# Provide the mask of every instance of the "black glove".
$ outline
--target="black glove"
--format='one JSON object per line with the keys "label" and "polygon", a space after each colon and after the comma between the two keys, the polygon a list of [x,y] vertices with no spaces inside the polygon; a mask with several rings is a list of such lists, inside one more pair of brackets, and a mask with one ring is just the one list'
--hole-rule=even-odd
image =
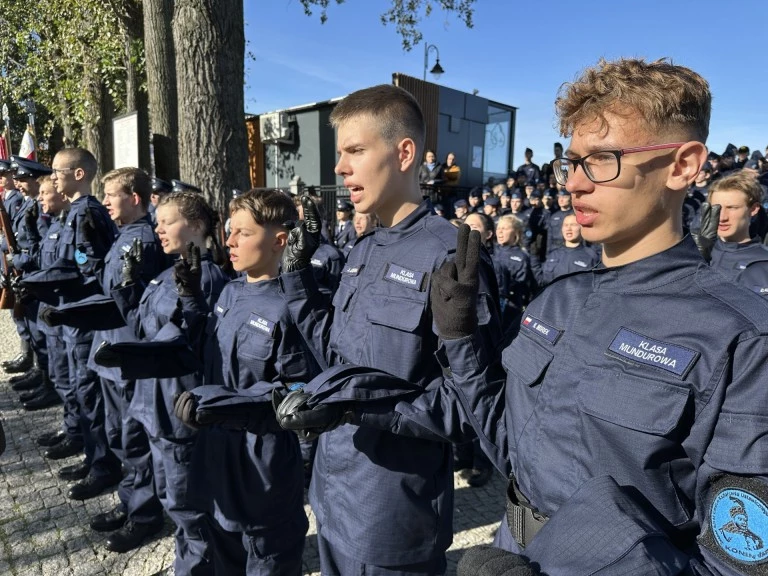
{"label": "black glove", "polygon": [[320,236],[321,221],[315,204],[307,194],[301,197],[304,219],[300,224],[289,231],[287,245],[282,258],[282,272],[292,272],[300,270],[310,265],[311,257],[320,245]]}
{"label": "black glove", "polygon": [[721,206],[719,205],[710,205],[707,201],[701,204],[701,225],[698,233],[692,233],[691,236],[704,259],[709,262],[711,258],[711,253],[715,243],[717,236]]}
{"label": "black glove", "polygon": [[142,269],[143,253],[143,246],[140,238],[134,238],[130,250],[120,257],[123,261],[121,272],[122,286],[127,286],[135,283],[139,280]]}
{"label": "black glove", "polygon": [[37,224],[38,219],[40,214],[38,201],[36,199],[31,206],[27,210],[24,216],[25,227],[27,231],[29,239],[33,241],[40,241],[40,236]]}
{"label": "black glove", "polygon": [[[10,289],[11,287],[11,281],[8,275],[7,275],[2,271],[0,271],[0,289]],[[1,255],[0,255],[1,258],[3,256]]]}
{"label": "black glove", "polygon": [[342,403],[324,404],[311,408],[307,406],[307,400],[312,396],[300,390],[290,392],[286,395],[284,390],[274,389],[272,399],[277,421],[283,429],[295,431],[301,440],[310,441],[316,439],[321,433],[330,431],[352,421],[353,415],[348,405]]}
{"label": "black glove", "polygon": [[457,565],[457,576],[534,576],[540,574],[539,569],[522,556],[488,545],[481,545],[470,548],[463,556]]}
{"label": "black glove", "polygon": [[39,318],[45,322],[48,326],[53,327],[59,326],[63,324],[63,318],[64,314],[55,308],[51,307],[47,307],[40,313]]}
{"label": "black glove", "polygon": [[202,292],[201,285],[202,274],[201,261],[201,249],[190,242],[187,245],[187,258],[180,258],[174,265],[174,279],[180,296],[194,296]]}
{"label": "black glove", "polygon": [[474,334],[478,324],[476,307],[477,303],[479,283],[478,271],[480,254],[480,237],[479,232],[471,230],[468,225],[462,224],[458,233],[456,256],[453,261],[445,262],[432,276],[432,284],[430,293],[432,314],[440,337],[444,339],[457,339]]}
{"label": "black glove", "polygon": [[174,398],[174,413],[179,420],[188,427],[195,429],[200,429],[200,426],[196,418],[196,413],[198,401],[195,395],[188,391],[185,391]]}
{"label": "black glove", "polygon": [[10,287],[14,294],[16,301],[22,304],[28,304],[35,298],[30,293],[26,286],[21,283],[22,275],[11,276]]}

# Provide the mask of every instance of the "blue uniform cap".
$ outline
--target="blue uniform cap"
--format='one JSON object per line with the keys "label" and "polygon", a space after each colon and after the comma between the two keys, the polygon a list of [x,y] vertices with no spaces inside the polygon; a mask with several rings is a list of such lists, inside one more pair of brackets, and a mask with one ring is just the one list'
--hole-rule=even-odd
{"label": "blue uniform cap", "polygon": [[351,201],[346,199],[338,199],[336,203],[336,210],[339,211],[346,212],[353,211],[354,207]]}
{"label": "blue uniform cap", "polygon": [[495,196],[491,196],[485,200],[484,205],[498,207],[500,202],[499,203],[499,198]]}
{"label": "blue uniform cap", "polygon": [[433,207],[436,212],[443,212],[444,210],[444,208],[442,204],[438,203],[433,205]]}
{"label": "blue uniform cap", "polygon": [[0,159],[0,174],[3,174],[7,172],[11,171],[11,165],[10,161],[2,159]]}
{"label": "blue uniform cap", "polygon": [[557,196],[570,196],[571,194],[565,188],[558,190]]}
{"label": "blue uniform cap", "polygon": [[461,199],[454,202],[454,208],[460,208],[464,207],[464,208],[468,207],[468,204],[466,200]]}
{"label": "blue uniform cap", "polygon": [[151,187],[152,185],[152,193],[160,195],[160,194],[169,193],[174,190],[174,186],[166,181],[158,178],[153,177]]}
{"label": "blue uniform cap", "polygon": [[543,192],[543,197],[552,197],[553,195],[553,190],[549,188],[544,191]]}
{"label": "blue uniform cap", "polygon": [[185,191],[189,192],[202,193],[201,189],[191,184],[186,183],[179,180],[172,179],[171,182],[173,192],[178,192]]}
{"label": "blue uniform cap", "polygon": [[510,198],[513,199],[523,199],[523,194],[517,190],[510,193]]}
{"label": "blue uniform cap", "polygon": [[531,193],[530,197],[533,198],[537,198],[541,199],[543,195],[541,190],[535,190]]}
{"label": "blue uniform cap", "polygon": [[10,170],[14,171],[14,178],[37,178],[46,175],[50,175],[52,172],[51,168],[32,160],[30,160],[17,156],[13,156],[10,165]]}

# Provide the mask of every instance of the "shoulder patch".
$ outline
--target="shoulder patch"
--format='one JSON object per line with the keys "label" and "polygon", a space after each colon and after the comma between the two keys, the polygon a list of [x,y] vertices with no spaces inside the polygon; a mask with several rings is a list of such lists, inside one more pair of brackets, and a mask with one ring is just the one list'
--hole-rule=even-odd
{"label": "shoulder patch", "polygon": [[351,276],[358,276],[362,268],[362,266],[357,266],[347,265],[342,271],[343,276],[344,275]]}
{"label": "shoulder patch", "polygon": [[554,346],[563,333],[564,332],[548,324],[533,316],[526,314],[521,323],[521,328],[534,335],[547,341]]}
{"label": "shoulder patch", "polygon": [[699,357],[699,352],[687,348],[651,338],[621,327],[608,349],[607,353],[650,366],[658,368],[674,374],[683,379]]}
{"label": "shoulder patch", "polygon": [[76,263],[79,265],[83,265],[87,263],[87,255],[83,252],[81,250],[77,249],[74,254],[74,258]]}

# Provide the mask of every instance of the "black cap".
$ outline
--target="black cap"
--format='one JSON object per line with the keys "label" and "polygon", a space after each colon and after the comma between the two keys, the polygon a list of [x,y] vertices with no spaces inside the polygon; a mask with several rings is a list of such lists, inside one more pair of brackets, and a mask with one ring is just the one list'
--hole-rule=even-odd
{"label": "black cap", "polygon": [[531,194],[530,197],[533,198],[537,198],[541,199],[543,195],[542,191],[538,190],[534,190]]}
{"label": "black cap", "polygon": [[469,197],[481,198],[482,194],[482,188],[480,187],[475,187],[471,189],[469,193]]}
{"label": "black cap", "polygon": [[11,166],[11,162],[9,160],[1,159],[0,160],[0,174],[3,174],[8,172],[12,170]]}
{"label": "black cap", "polygon": [[173,192],[187,191],[188,192],[202,193],[201,189],[195,186],[178,180],[172,179],[171,182]]}
{"label": "black cap", "polygon": [[750,150],[748,146],[740,146],[738,149],[738,154],[749,154]]}
{"label": "black cap", "polygon": [[726,148],[724,152],[723,152],[722,156],[735,156],[736,150],[737,152],[737,148],[734,144],[730,143],[726,146]]}
{"label": "black cap", "polygon": [[153,176],[151,185],[152,187],[152,193],[158,195],[172,192],[174,188],[173,185],[164,180],[154,177]]}
{"label": "black cap", "polygon": [[344,212],[353,211],[354,207],[351,201],[347,199],[337,199],[336,206],[336,210]]}
{"label": "black cap", "polygon": [[748,169],[759,170],[759,164],[758,160],[754,160],[750,159],[745,163],[743,167]]}
{"label": "black cap", "polygon": [[18,156],[13,156],[10,164],[11,170],[14,171],[14,178],[37,178],[43,176],[52,174],[52,169],[35,161],[26,159]]}
{"label": "black cap", "polygon": [[495,196],[491,196],[485,200],[484,205],[498,207],[500,202],[499,203],[499,198]]}
{"label": "black cap", "polygon": [[715,160],[719,161],[721,157],[720,156],[720,155],[712,151],[710,151],[707,157],[709,161],[714,160]]}

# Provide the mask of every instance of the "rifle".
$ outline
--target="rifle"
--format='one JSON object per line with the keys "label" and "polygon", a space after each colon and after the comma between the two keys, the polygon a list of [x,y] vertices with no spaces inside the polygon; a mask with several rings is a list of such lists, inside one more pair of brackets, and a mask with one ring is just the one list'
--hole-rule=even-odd
{"label": "rifle", "polygon": [[[13,232],[9,215],[5,208],[4,203],[0,201],[0,227],[10,254],[16,253],[18,249],[16,238]],[[20,318],[23,312],[21,306],[21,302],[17,302],[10,285],[0,290],[0,309],[13,309],[13,314],[15,318]],[[5,254],[0,254],[0,260],[2,260],[2,271],[9,283],[13,277],[20,277],[20,272],[11,267],[8,263]]]}

